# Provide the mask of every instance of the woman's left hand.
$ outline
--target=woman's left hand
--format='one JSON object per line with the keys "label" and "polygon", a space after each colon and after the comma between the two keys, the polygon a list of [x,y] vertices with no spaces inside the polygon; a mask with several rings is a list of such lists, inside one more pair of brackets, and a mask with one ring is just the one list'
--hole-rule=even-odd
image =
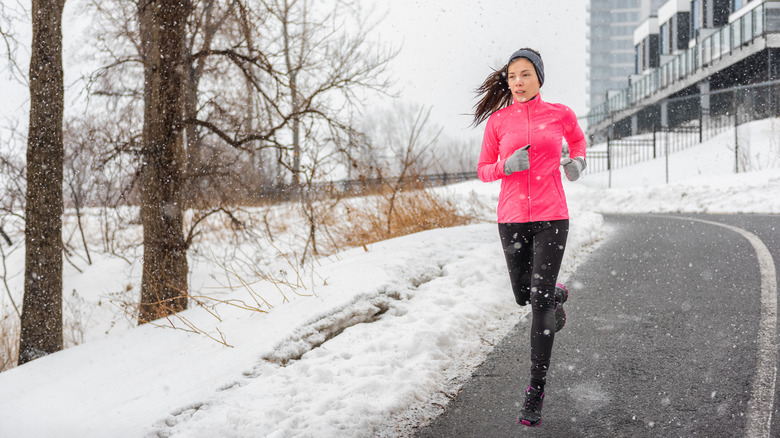
{"label": "woman's left hand", "polygon": [[575,157],[574,159],[570,158],[563,158],[561,161],[561,165],[562,165],[567,178],[570,181],[576,181],[580,176],[582,171],[586,166],[584,158],[580,157]]}

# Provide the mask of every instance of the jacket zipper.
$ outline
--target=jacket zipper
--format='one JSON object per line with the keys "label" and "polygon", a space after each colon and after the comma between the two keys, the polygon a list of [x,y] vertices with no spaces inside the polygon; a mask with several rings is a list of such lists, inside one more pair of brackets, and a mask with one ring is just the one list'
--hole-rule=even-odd
{"label": "jacket zipper", "polygon": [[[529,166],[527,178],[528,196],[527,195],[528,214],[529,222],[532,222],[531,205],[531,170]],[[527,144],[531,145],[531,127],[530,106],[531,102],[529,100],[527,107],[527,117],[528,123]],[[530,161],[530,147],[529,149],[529,163]]]}

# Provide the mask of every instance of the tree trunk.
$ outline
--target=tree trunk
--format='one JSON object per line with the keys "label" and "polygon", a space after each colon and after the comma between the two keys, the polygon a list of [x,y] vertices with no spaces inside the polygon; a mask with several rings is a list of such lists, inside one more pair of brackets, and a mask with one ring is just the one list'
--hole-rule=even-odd
{"label": "tree trunk", "polygon": [[18,361],[20,365],[63,348],[62,321],[62,225],[63,203],[63,127],[64,95],[62,57],[62,14],[65,0],[32,0],[32,19],[33,35],[30,66],[30,110],[27,157],[27,187],[25,216],[26,224],[25,237],[26,241],[23,308],[21,320],[21,332]]}
{"label": "tree trunk", "polygon": [[[185,198],[184,203],[185,208],[193,208],[200,205],[201,197],[202,160],[201,159],[201,142],[197,125],[191,124],[184,127],[185,141],[185,151],[183,152],[185,156],[185,182],[186,192],[182,194]],[[197,118],[197,90],[198,86],[195,69],[190,66],[186,66],[188,73],[187,77],[183,84],[183,107],[185,119],[193,119]]]}
{"label": "tree trunk", "polygon": [[297,74],[300,62],[296,60],[299,64],[293,65],[290,43],[289,27],[290,22],[289,14],[290,6],[285,0],[282,24],[283,28],[284,54],[289,81],[288,85],[290,90],[292,118],[292,124],[293,168],[293,184],[297,189],[300,184],[300,157],[301,153],[299,140],[300,126],[299,105],[297,83]]}
{"label": "tree trunk", "polygon": [[184,168],[182,88],[187,69],[184,61],[185,45],[185,28],[191,5],[189,1],[142,0],[139,4],[139,17],[144,63],[144,118],[142,146],[142,193],[141,218],[143,226],[144,256],[139,323],[143,323],[187,309],[187,281],[188,265],[186,256],[187,244],[184,237],[183,224],[182,189],[184,181]]}

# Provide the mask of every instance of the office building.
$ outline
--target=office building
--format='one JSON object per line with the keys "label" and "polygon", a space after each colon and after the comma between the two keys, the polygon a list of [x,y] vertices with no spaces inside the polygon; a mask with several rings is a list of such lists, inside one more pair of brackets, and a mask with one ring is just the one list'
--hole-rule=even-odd
{"label": "office building", "polygon": [[604,102],[610,90],[620,90],[628,87],[628,78],[635,70],[635,54],[633,40],[634,29],[664,0],[591,0],[589,4],[589,55],[588,59],[589,69],[588,77],[590,101],[589,106],[593,108]]}
{"label": "office building", "polygon": [[780,81],[780,0],[667,0],[644,17],[632,32],[633,68],[623,88],[610,90],[606,98],[591,106],[588,116],[588,132],[592,139],[615,138],[693,123],[700,127],[715,118],[740,117],[735,123],[741,123],[745,120],[774,116],[780,112],[780,97],[777,92]]}

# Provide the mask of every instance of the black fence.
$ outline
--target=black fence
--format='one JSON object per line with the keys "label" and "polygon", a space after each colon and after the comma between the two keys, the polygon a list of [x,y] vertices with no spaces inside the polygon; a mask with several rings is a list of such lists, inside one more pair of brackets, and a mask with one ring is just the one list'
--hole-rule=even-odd
{"label": "black fence", "polygon": [[[780,137],[780,135],[767,139],[764,133],[753,139],[751,135],[751,129],[743,125],[749,121],[758,120],[738,115],[720,115],[706,118],[701,126],[688,126],[671,129],[655,130],[649,138],[608,140],[606,150],[589,151],[587,155],[588,164],[587,172],[592,173],[610,171],[640,163],[652,159],[671,156],[674,152],[678,152],[723,133],[728,133],[724,139],[733,154],[731,159],[735,173],[780,167],[780,142],[772,139]],[[667,164],[667,183],[669,179],[669,169]]]}
{"label": "black fence", "polygon": [[[653,138],[643,139],[608,140],[607,144],[606,159],[606,170],[615,169],[632,165],[644,161],[656,158],[657,154],[657,146],[654,132]],[[589,155],[588,159],[589,167],[593,164],[593,157]]]}
{"label": "black fence", "polygon": [[[669,111],[668,118],[669,128],[657,128],[650,125],[651,131],[635,137],[616,139],[608,138],[606,150],[588,151],[588,173],[594,173],[608,171],[628,166],[677,152],[714,137],[726,131],[735,132],[730,142],[735,152],[735,169],[747,170],[762,167],[751,162],[770,159],[776,152],[774,145],[751,143],[741,131],[740,125],[757,120],[775,117],[780,117],[780,80],[715,90],[704,95],[696,94],[668,99]],[[625,125],[613,124],[614,132],[624,132]]]}
{"label": "black fence", "polygon": [[442,173],[407,177],[371,178],[349,179],[336,181],[309,183],[305,183],[298,185],[289,184],[261,187],[255,196],[257,201],[261,200],[278,202],[298,199],[305,194],[329,197],[341,197],[360,196],[369,194],[378,193],[387,188],[395,187],[410,188],[430,187],[446,185],[478,178],[477,171],[470,172]]}
{"label": "black fence", "polygon": [[477,171],[469,172],[443,173],[424,175],[418,175],[410,177],[402,177],[359,179],[353,179],[317,184],[318,186],[331,188],[344,195],[361,195],[367,192],[375,191],[385,186],[409,186],[418,187],[423,186],[427,187],[436,186],[441,186],[477,178]]}
{"label": "black fence", "polygon": [[683,150],[699,143],[702,137],[700,126],[679,126],[675,128],[656,129],[650,134],[645,134],[644,138],[620,139],[616,140],[608,139],[606,151],[591,151],[587,152],[588,173],[596,173],[626,167]]}

